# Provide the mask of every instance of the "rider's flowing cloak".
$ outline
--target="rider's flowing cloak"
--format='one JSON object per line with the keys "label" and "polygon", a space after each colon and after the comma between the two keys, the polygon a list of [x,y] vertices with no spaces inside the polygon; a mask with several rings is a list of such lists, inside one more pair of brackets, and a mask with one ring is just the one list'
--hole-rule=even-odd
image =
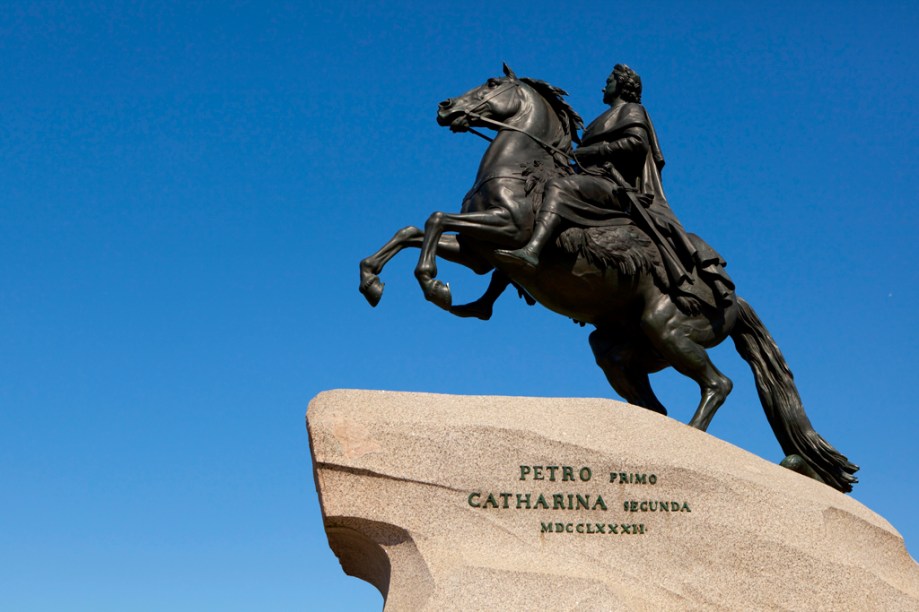
{"label": "rider's flowing cloak", "polygon": [[[697,235],[687,233],[669,206],[661,183],[661,170],[665,163],[654,127],[644,107],[637,103],[627,103],[609,108],[587,127],[581,139],[582,145],[613,142],[635,134],[635,129],[628,133],[629,128],[640,127],[647,136],[644,159],[636,159],[631,164],[621,161],[614,167],[610,161],[601,159],[585,168],[582,172],[552,180],[557,189],[556,196],[543,203],[547,209],[581,227],[600,227],[635,223],[645,231],[658,246],[672,290],[693,295],[705,302],[714,303],[712,294],[706,283],[695,282],[703,269],[711,276],[716,276],[730,288],[733,284],[724,270],[725,263],[718,253]],[[623,201],[620,181],[613,177],[618,173],[633,188],[638,188],[645,197],[641,199],[647,206],[645,213],[634,210],[634,206],[642,206],[638,200]]]}

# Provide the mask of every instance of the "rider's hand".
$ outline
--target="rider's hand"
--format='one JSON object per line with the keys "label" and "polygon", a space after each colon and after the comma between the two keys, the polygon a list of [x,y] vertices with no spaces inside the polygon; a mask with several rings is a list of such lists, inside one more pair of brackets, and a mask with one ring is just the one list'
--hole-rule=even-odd
{"label": "rider's hand", "polygon": [[589,146],[584,146],[577,149],[574,152],[575,157],[580,161],[584,161],[597,156],[600,152],[596,145],[587,145]]}

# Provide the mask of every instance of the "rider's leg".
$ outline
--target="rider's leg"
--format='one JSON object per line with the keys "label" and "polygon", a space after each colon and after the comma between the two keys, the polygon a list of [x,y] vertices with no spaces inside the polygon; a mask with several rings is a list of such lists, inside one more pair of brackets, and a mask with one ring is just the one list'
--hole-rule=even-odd
{"label": "rider's leg", "polygon": [[551,179],[546,185],[531,239],[524,247],[511,251],[495,251],[496,259],[509,264],[521,264],[531,267],[537,266],[543,249],[553,238],[563,218],[572,219],[566,212],[572,212],[579,216],[583,212],[594,221],[623,214],[622,203],[614,193],[614,183],[605,177],[588,174],[578,174]]}
{"label": "rider's leg", "polygon": [[541,210],[535,222],[534,230],[531,238],[525,246],[516,250],[496,250],[495,257],[501,261],[519,262],[534,268],[538,266],[540,253],[552,237],[561,221],[561,216],[547,210]]}
{"label": "rider's leg", "polygon": [[566,182],[573,177],[562,177],[562,178],[550,180],[546,185],[542,204],[539,209],[531,237],[524,247],[514,250],[495,250],[495,257],[498,261],[514,265],[522,264],[526,266],[535,268],[539,262],[539,257],[543,249],[553,236],[561,222],[562,218],[555,212],[560,202],[564,199],[566,189],[571,189]]}

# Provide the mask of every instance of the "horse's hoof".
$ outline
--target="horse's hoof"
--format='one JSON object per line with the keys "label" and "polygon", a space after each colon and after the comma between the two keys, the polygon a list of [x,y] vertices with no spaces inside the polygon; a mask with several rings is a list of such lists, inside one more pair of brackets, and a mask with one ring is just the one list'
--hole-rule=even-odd
{"label": "horse's hoof", "polygon": [[371,306],[376,307],[380,301],[383,293],[384,285],[376,275],[369,282],[361,283],[359,289]]}
{"label": "horse's hoof", "polygon": [[427,300],[444,309],[449,311],[452,304],[452,299],[449,285],[436,280],[432,280],[425,289],[425,296]]}
{"label": "horse's hoof", "polygon": [[786,456],[780,464],[781,466],[816,480],[819,482],[824,483],[824,481],[800,455],[793,454]]}

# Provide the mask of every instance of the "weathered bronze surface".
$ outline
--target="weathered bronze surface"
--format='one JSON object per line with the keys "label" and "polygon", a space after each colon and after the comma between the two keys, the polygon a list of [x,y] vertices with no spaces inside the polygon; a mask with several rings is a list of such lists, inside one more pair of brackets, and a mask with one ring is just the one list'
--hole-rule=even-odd
{"label": "weathered bronze surface", "polygon": [[[538,80],[518,77],[505,65],[504,74],[458,97],[440,102],[437,123],[459,133],[485,127],[497,132],[482,159],[475,181],[457,213],[434,212],[422,230],[412,225],[401,230],[378,251],[360,263],[360,290],[373,307],[379,302],[384,287],[378,276],[387,262],[405,247],[422,249],[415,273],[427,300],[458,316],[489,319],[494,301],[512,284],[525,298],[594,328],[589,340],[597,362],[615,391],[630,403],[667,414],[650,385],[648,374],[670,366],[699,384],[702,398],[689,424],[705,431],[733,385],[710,361],[706,351],[729,337],[752,369],[765,413],[786,456],[783,465],[848,493],[859,470],[812,428],[782,353],[750,305],[735,294],[722,257],[697,236],[684,230],[666,200],[659,176],[665,162],[650,117],[641,103],[641,78],[627,66],[617,65],[607,81],[603,101],[611,106],[578,136],[583,121],[563,99],[567,92]],[[453,306],[449,286],[436,279],[438,256],[482,274],[493,271],[491,282],[484,296],[468,305]]]}

